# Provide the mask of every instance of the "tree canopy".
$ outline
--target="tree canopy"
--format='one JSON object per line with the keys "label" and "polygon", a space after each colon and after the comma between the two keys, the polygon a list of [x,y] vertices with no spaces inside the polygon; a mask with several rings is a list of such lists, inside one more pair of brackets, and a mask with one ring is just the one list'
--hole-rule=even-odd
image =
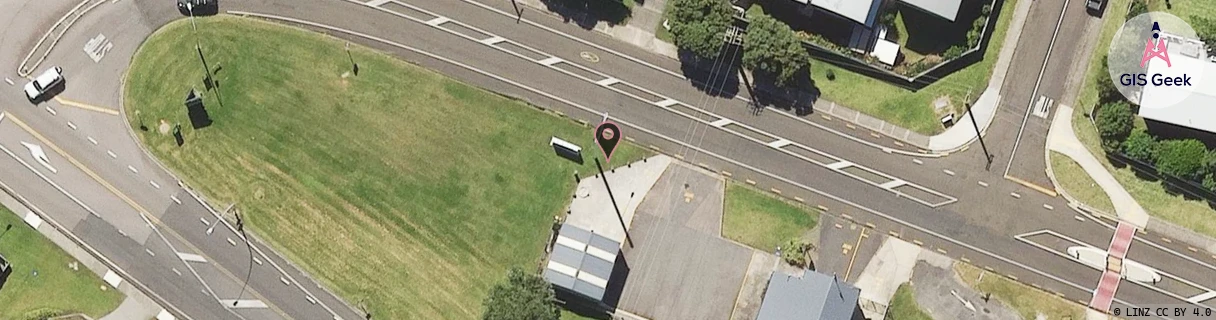
{"label": "tree canopy", "polygon": [[728,2],[724,0],[671,0],[667,17],[674,43],[678,47],[693,53],[702,58],[712,59],[717,57],[723,44],[726,31],[732,22],[732,10]]}
{"label": "tree canopy", "polygon": [[788,25],[765,14],[752,15],[744,41],[743,65],[747,68],[757,71],[765,72],[775,76],[778,85],[783,85],[794,76],[797,71],[809,65],[810,57],[800,40]]}
{"label": "tree canopy", "polygon": [[1103,146],[1109,150],[1118,150],[1124,139],[1126,139],[1133,129],[1134,115],[1129,104],[1125,101],[1116,101],[1110,103],[1104,104],[1099,111],[1096,121],[1097,128],[1103,141]]}
{"label": "tree canopy", "polygon": [[556,303],[555,294],[550,283],[538,275],[527,273],[518,268],[512,268],[508,274],[507,281],[494,286],[483,302],[485,309],[482,320],[560,320],[560,311]]}
{"label": "tree canopy", "polygon": [[1205,145],[1200,141],[1193,139],[1187,139],[1183,140],[1169,140],[1160,142],[1157,151],[1156,167],[1160,173],[1186,179],[1195,179],[1200,178],[1203,173],[1207,151]]}

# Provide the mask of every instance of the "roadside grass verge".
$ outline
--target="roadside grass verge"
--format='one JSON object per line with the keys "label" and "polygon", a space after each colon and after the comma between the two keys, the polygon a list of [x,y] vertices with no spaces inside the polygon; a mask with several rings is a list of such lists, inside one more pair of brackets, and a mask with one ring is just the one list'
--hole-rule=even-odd
{"label": "roadside grass verge", "polygon": [[1051,151],[1050,159],[1052,168],[1057,181],[1062,185],[1058,186],[1069,191],[1069,194],[1077,200],[1092,207],[1108,213],[1114,213],[1114,207],[1109,197],[1082,168],[1079,164],[1067,156],[1055,151]]}
{"label": "roadside grass verge", "polygon": [[747,245],[762,251],[773,251],[778,246],[783,246],[789,241],[801,236],[815,227],[818,223],[819,213],[814,210],[765,193],[759,190],[730,181],[726,188],[722,232],[724,237]]}
{"label": "roadside grass verge", "polygon": [[[11,273],[1,281],[0,298],[0,319],[26,319],[34,313],[44,312],[61,315],[82,313],[97,319],[113,310],[123,301],[124,295],[112,288],[84,266],[79,266],[79,270],[73,270],[68,265],[76,261],[55,244],[25,223],[21,218],[5,207],[0,207],[0,231],[3,235],[0,239],[0,252],[12,265]],[[12,226],[5,232],[5,226]]]}
{"label": "roadside grass verge", "polygon": [[[998,274],[990,273],[971,265],[959,262],[954,262],[954,270],[968,285],[982,293],[990,293],[994,299],[1000,300],[1011,307],[1019,313],[1023,319],[1036,319],[1038,314],[1042,314],[1048,319],[1084,319],[1085,307],[1050,293],[1021,284]],[[978,279],[981,273],[986,273],[982,280]]]}
{"label": "roadside grass verge", "polygon": [[[1098,103],[1097,81],[1110,81],[1106,70],[1102,69],[1102,62],[1113,38],[1125,20],[1129,0],[1112,0],[1107,7],[1099,42],[1091,54],[1084,85],[1078,98],[1078,102],[1073,115],[1073,129],[1079,139],[1086,147],[1112,174],[1116,179],[1150,215],[1212,237],[1216,237],[1216,220],[1211,219],[1216,213],[1205,201],[1188,199],[1183,196],[1167,191],[1160,181],[1151,181],[1139,178],[1131,168],[1117,168],[1107,160],[1101,146],[1101,140],[1096,129],[1088,115]],[[1151,10],[1163,10],[1179,16],[1185,20],[1192,14],[1216,14],[1216,2],[1188,0],[1172,0],[1173,9],[1166,11],[1164,1],[1148,1]],[[1070,194],[1104,194],[1099,187],[1085,184],[1064,185]],[[1136,127],[1144,127],[1143,120],[1137,117]],[[1102,203],[1086,203],[1097,208]],[[1053,171],[1062,171],[1059,167],[1053,165]]]}
{"label": "roadside grass verge", "polygon": [[[994,66],[1001,50],[1017,1],[1029,0],[1007,0],[1004,4],[993,34],[983,60],[950,74],[920,90],[915,92],[831,65],[817,59],[811,69],[812,78],[816,86],[821,90],[824,98],[850,108],[922,134],[931,135],[944,131],[931,105],[933,100],[943,96],[950,96],[957,110],[961,110],[963,98],[976,99],[986,88]],[[835,80],[829,80],[826,74],[829,69],[835,74]]]}
{"label": "roadside grass verge", "polygon": [[[203,77],[189,21],[172,22],[148,38],[135,55],[125,87],[126,114],[134,127],[139,128],[136,110],[151,130],[135,132],[152,152],[183,179],[218,203],[236,203],[246,222],[279,251],[348,301],[365,303],[373,314],[385,319],[466,319],[480,317],[482,298],[511,266],[538,267],[554,216],[562,214],[576,186],[572,174],[596,171],[591,156],[596,155],[591,128],[533,109],[528,104],[456,81],[368,48],[351,46],[350,53],[359,68],[358,75],[342,76],[353,69],[342,40],[313,32],[250,19],[222,15],[196,19],[209,65],[224,68],[215,75],[220,84],[222,106],[213,91],[205,95],[206,110],[214,122],[209,127],[193,129],[182,99],[191,87],[203,89]],[[554,135],[584,147],[585,164],[579,165],[556,156],[547,142]],[[647,152],[627,143],[617,148],[617,165],[641,159]],[[182,124],[183,145],[178,147],[172,136],[158,132],[160,120]]]}
{"label": "roadside grass verge", "polygon": [[887,315],[889,320],[932,320],[934,319],[924,312],[918,305],[915,300],[913,289],[906,283],[900,285],[890,303]]}

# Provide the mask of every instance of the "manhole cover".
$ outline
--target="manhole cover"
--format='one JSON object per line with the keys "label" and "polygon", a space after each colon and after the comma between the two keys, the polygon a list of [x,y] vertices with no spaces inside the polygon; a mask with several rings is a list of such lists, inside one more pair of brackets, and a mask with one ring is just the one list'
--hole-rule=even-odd
{"label": "manhole cover", "polygon": [[585,52],[580,52],[579,56],[585,60],[592,62],[596,62],[600,61],[599,56],[593,53],[584,51]]}

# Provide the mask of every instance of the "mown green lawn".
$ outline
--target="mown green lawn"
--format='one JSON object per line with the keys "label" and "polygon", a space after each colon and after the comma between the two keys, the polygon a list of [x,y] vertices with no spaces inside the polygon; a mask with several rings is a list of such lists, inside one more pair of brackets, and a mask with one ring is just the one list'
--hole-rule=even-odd
{"label": "mown green lawn", "polygon": [[[213,93],[206,94],[206,109],[214,123],[205,129],[192,129],[182,100],[189,87],[203,89],[203,73],[195,49],[190,23],[183,20],[169,24],[147,39],[134,58],[125,86],[126,115],[136,124],[135,110],[153,130],[136,132],[143,143],[188,183],[219,203],[237,203],[247,223],[272,245],[346,299],[366,303],[373,314],[382,319],[468,319],[480,316],[484,294],[514,265],[532,269],[539,264],[554,216],[563,213],[575,186],[572,173],[595,171],[591,157],[597,154],[590,129],[479,88],[475,88],[367,48],[352,45],[350,53],[360,69],[357,76],[342,76],[353,68],[341,39],[255,20],[221,15],[197,20],[209,64],[223,69],[217,73],[223,105]],[[554,135],[584,146],[584,166],[557,157],[547,142]],[[171,136],[156,132],[160,120],[183,124],[184,146],[177,146]],[[615,165],[642,158],[645,152],[629,144],[618,147]]]}
{"label": "mown green lawn", "polygon": [[[823,98],[828,100],[922,134],[930,135],[942,132],[942,127],[932,105],[933,100],[943,96],[949,96],[954,102],[956,111],[962,111],[962,102],[965,98],[976,99],[986,88],[1009,27],[1017,0],[1005,1],[990,43],[983,60],[953,73],[915,92],[872,78],[836,67],[826,62],[817,60],[812,65],[812,79],[823,94]],[[829,69],[835,74],[835,80],[828,80],[826,74]]]}
{"label": "mown green lawn", "polygon": [[[1115,168],[1105,157],[1101,145],[1101,140],[1095,127],[1087,115],[1098,102],[1097,81],[1110,81],[1107,71],[1102,68],[1102,62],[1114,36],[1125,20],[1129,0],[1112,0],[1107,6],[1101,37],[1090,57],[1089,67],[1073,116],[1073,128],[1078,138],[1097,159],[1103,164],[1138,203],[1151,215],[1206,235],[1216,237],[1216,212],[1205,201],[1188,199],[1183,196],[1167,191],[1160,181],[1141,180],[1131,168]],[[1188,21],[1193,14],[1216,15],[1216,2],[1200,0],[1171,0],[1172,9],[1167,9],[1164,0],[1149,0],[1150,10],[1166,11]],[[1079,185],[1063,186],[1071,194],[1099,194],[1103,192],[1096,186]],[[1081,200],[1099,202],[1087,204],[1097,207],[1102,205],[1101,198],[1094,200]],[[1137,127],[1143,127],[1143,121],[1137,117]],[[1053,165],[1053,170],[1060,171],[1060,167]]]}
{"label": "mown green lawn", "polygon": [[736,183],[728,183],[726,188],[724,213],[722,230],[723,236],[763,251],[771,251],[802,235],[815,227],[819,218],[818,212],[762,192],[753,188]]}
{"label": "mown green lawn", "polygon": [[6,208],[0,206],[0,252],[12,265],[12,272],[0,282],[0,319],[26,319],[35,314],[66,314],[83,313],[97,319],[115,309],[121,302],[124,296],[82,265],[78,265],[78,271],[69,267],[75,260],[55,244],[27,224],[19,217]]}
{"label": "mown green lawn", "polygon": [[887,313],[888,320],[934,320],[920,308],[915,300],[913,289],[909,284],[901,284],[898,288],[890,303]]}
{"label": "mown green lawn", "polygon": [[[1021,315],[1022,319],[1036,319],[1040,314],[1049,319],[1084,319],[1085,311],[1085,306],[1050,293],[1027,286],[998,274],[989,273],[977,267],[959,262],[955,262],[954,270],[968,285],[982,293],[990,293],[993,299],[1001,301],[1010,306]],[[979,277],[981,273],[987,273],[980,281]]]}

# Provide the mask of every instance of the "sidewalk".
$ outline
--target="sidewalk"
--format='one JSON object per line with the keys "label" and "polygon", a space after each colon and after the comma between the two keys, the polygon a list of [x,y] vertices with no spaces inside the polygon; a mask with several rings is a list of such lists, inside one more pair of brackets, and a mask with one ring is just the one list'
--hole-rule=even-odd
{"label": "sidewalk", "polygon": [[[821,99],[812,107],[817,111],[891,137],[915,147],[926,150],[929,155],[943,156],[963,148],[977,139],[970,115],[964,114],[956,118],[956,124],[941,133],[933,136],[925,136],[827,100]],[[674,59],[678,59],[678,49],[672,44],[655,38],[654,30],[660,27],[663,20],[662,14],[667,0],[646,0],[644,3],[635,7],[632,16],[626,24],[613,26],[605,22],[599,22],[593,29],[619,40],[642,48],[648,51]],[[1007,35],[1002,44],[1000,53],[987,88],[979,97],[972,107],[980,131],[985,134],[987,129],[994,119],[1000,100],[1000,90],[1002,86],[1027,15],[1033,1],[1024,0],[1017,3]],[[546,13],[552,14],[546,5],[539,0],[517,0],[520,4],[538,9]]]}
{"label": "sidewalk", "polygon": [[[1119,219],[1130,223],[1143,230],[1148,225],[1149,217],[1145,211],[1102,164],[1098,159],[1094,157],[1077,138],[1071,124],[1073,110],[1070,106],[1059,105],[1049,131],[1047,140],[1048,150],[1059,152],[1076,161],[1089,176],[1101,187],[1111,200]],[[1061,192],[1070,203],[1076,203],[1066,192]],[[1049,176],[1053,181],[1053,185],[1059,185],[1055,180],[1049,165]]]}

